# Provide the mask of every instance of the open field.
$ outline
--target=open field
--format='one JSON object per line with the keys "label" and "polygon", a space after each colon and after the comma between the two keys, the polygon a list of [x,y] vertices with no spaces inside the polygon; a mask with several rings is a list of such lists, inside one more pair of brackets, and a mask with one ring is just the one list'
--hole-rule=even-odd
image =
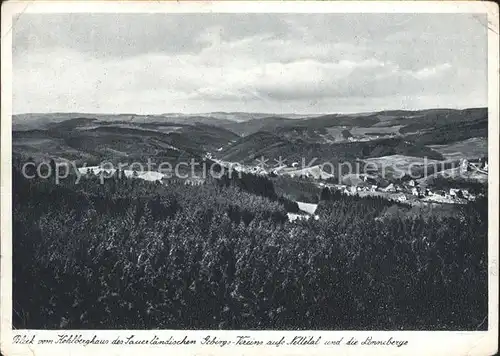
{"label": "open field", "polygon": [[377,127],[379,126],[365,127],[355,127],[351,129],[351,133],[356,136],[363,136],[368,135],[372,136],[373,135],[377,135],[377,134],[381,136],[386,135],[399,135],[399,129],[404,126],[400,125],[395,125],[393,126],[385,126]]}
{"label": "open field", "polygon": [[309,214],[314,214],[317,208],[318,204],[314,204],[301,202],[297,202],[298,205],[300,210],[307,212]]}
{"label": "open field", "polygon": [[315,165],[317,166],[313,166],[301,169],[291,168],[283,168],[277,172],[281,175],[286,175],[292,177],[310,177],[316,179],[327,179],[335,176],[324,171],[320,165]]}
{"label": "open field", "polygon": [[390,176],[408,174],[416,174],[422,171],[423,168],[430,165],[438,167],[442,165],[443,161],[428,159],[425,157],[416,157],[401,155],[389,155],[391,156],[376,157],[363,160],[365,163],[370,165],[370,167],[374,165],[378,168],[380,173],[384,175],[386,174]]}
{"label": "open field", "polygon": [[488,141],[486,137],[476,137],[469,139],[452,143],[445,145],[430,145],[427,146],[440,153],[447,159],[455,160],[463,158],[470,159],[483,157],[488,155]]}

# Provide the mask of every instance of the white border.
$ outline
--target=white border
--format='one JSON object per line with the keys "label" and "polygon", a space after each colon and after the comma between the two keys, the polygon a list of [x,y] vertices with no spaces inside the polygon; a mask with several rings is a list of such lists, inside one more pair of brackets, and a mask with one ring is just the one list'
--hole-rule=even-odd
{"label": "white border", "polygon": [[[499,183],[499,80],[499,36],[498,5],[492,2],[413,1],[409,2],[383,1],[353,2],[329,2],[309,1],[279,2],[275,1],[255,2],[246,1],[200,2],[166,2],[78,1],[64,2],[34,1],[11,1],[2,4],[1,39],[1,91],[1,206],[1,307],[0,311],[1,323],[0,346],[3,354],[10,356],[19,355],[81,355],[91,353],[95,355],[134,355],[140,352],[156,355],[171,353],[178,355],[238,355],[257,354],[283,355],[318,354],[409,355],[493,355],[498,348],[498,233]],[[18,13],[50,13],[54,12],[147,13],[165,12],[170,13],[216,12],[225,13],[245,12],[260,13],[357,13],[361,12],[386,13],[487,13],[490,30],[488,32],[488,97],[489,119],[489,264],[489,332],[432,332],[330,331],[326,332],[238,331],[83,331],[63,332],[67,334],[80,334],[87,337],[96,334],[102,338],[113,338],[119,335],[123,337],[134,334],[139,338],[150,338],[155,334],[164,338],[171,335],[178,338],[186,335],[199,341],[209,335],[224,339],[233,339],[239,335],[248,335],[266,340],[283,336],[308,335],[322,336],[323,341],[354,337],[361,341],[368,335],[376,339],[386,339],[392,336],[395,340],[408,340],[408,346],[401,347],[323,346],[314,347],[294,346],[269,347],[165,346],[46,346],[36,345],[31,347],[12,344],[11,313],[12,308],[11,291],[11,210],[11,125],[12,103],[12,40],[11,27]],[[38,338],[53,337],[62,331],[28,331],[22,333],[29,335],[36,333]]]}

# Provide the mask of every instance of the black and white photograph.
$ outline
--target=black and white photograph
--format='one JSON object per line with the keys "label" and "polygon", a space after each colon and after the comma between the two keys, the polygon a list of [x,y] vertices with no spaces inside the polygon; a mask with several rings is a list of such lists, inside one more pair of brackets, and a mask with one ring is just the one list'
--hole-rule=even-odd
{"label": "black and white photograph", "polygon": [[[1,31],[11,37],[11,116],[2,118],[2,140],[8,126],[10,141],[2,141],[2,211],[9,209],[11,249],[9,321],[13,330],[74,330],[353,331],[408,331],[489,332],[493,326],[491,285],[498,289],[497,264],[492,264],[491,243],[498,245],[498,231],[491,233],[492,208],[498,207],[498,166],[498,135],[498,113],[491,110],[488,69],[491,64],[488,35],[498,30],[498,6],[491,5],[496,21],[485,11],[409,12],[307,12],[307,3],[298,11],[205,11],[119,12],[25,11],[13,15],[11,29]],[[362,337],[367,345],[391,345],[398,338]],[[227,345],[251,343],[252,338],[240,337]],[[316,342],[312,338],[295,341],[297,345]]]}

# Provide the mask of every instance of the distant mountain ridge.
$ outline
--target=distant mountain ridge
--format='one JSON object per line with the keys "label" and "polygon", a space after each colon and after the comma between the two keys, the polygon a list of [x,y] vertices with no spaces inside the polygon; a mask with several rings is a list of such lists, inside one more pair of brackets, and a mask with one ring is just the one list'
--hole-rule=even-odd
{"label": "distant mountain ridge", "polygon": [[[155,115],[124,113],[119,114],[99,113],[77,113],[73,112],[65,113],[60,112],[52,113],[31,113],[15,114],[11,117],[16,125],[33,124],[43,124],[77,118],[94,118],[105,121],[121,119],[136,122],[150,120],[177,123],[186,123],[193,122],[212,123],[216,125],[232,125],[235,130],[241,129],[246,131],[254,126],[257,128],[262,127],[273,126],[272,121],[289,121],[285,124],[310,125],[317,125],[322,122],[321,126],[338,126],[340,121],[344,120],[347,125],[353,125],[352,119],[362,122],[366,120],[375,120],[388,121],[396,119],[406,119],[439,114],[450,114],[465,115],[479,113],[487,116],[487,108],[470,108],[468,109],[435,109],[413,110],[390,110],[353,114],[341,114],[337,113],[325,114],[261,113],[235,112],[214,112],[193,114],[175,113],[167,113]],[[258,120],[270,121],[270,124],[258,123]]]}
{"label": "distant mountain ridge", "polygon": [[293,160],[302,157],[314,157],[324,159],[346,160],[391,155],[403,155],[441,160],[445,158],[440,153],[432,149],[429,145],[444,144],[461,141],[476,137],[488,137],[488,115],[486,107],[460,110],[441,109],[431,110],[382,112],[355,116],[336,114],[293,120],[281,117],[266,118],[259,120],[253,120],[233,125],[230,129],[244,137],[222,151],[221,156],[223,160],[249,162],[253,160],[256,154],[269,158],[288,157]]}
{"label": "distant mountain ridge", "polygon": [[[411,111],[397,110],[358,114],[331,114],[308,117],[288,117],[281,115],[259,117],[267,114],[222,112],[207,114],[212,116],[176,114],[166,115],[102,114],[57,113],[53,114],[22,114],[13,116],[13,137],[14,151],[41,156],[53,154],[58,157],[76,157],[83,160],[90,156],[96,159],[127,156],[148,157],[152,155],[181,156],[183,152],[200,157],[208,153],[225,160],[245,162],[254,161],[255,156],[263,155],[269,158],[288,157],[293,160],[302,157],[318,157],[322,159],[352,160],[358,158],[368,158],[394,154],[444,159],[440,153],[432,149],[431,145],[443,145],[475,138],[488,138],[488,113],[486,108],[460,109],[431,109]],[[234,115],[239,115],[239,121],[234,120]]]}

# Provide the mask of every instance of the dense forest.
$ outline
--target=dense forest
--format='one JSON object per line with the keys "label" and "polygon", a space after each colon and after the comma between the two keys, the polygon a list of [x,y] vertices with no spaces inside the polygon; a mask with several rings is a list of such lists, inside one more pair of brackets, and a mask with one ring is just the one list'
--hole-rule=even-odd
{"label": "dense forest", "polygon": [[288,183],[275,180],[280,188],[276,190],[271,179],[249,175],[238,178],[209,179],[201,186],[192,186],[173,181],[163,184],[116,176],[100,184],[97,176],[84,177],[77,185],[71,177],[57,185],[49,179],[25,179],[17,167],[13,167],[13,320],[14,328],[85,329],[284,329],[485,330],[487,325],[487,205],[484,199],[459,207],[450,215],[417,215],[410,207],[378,198],[351,197],[325,189],[319,193],[318,219],[288,221],[287,212],[297,211],[297,205],[282,194]]}

